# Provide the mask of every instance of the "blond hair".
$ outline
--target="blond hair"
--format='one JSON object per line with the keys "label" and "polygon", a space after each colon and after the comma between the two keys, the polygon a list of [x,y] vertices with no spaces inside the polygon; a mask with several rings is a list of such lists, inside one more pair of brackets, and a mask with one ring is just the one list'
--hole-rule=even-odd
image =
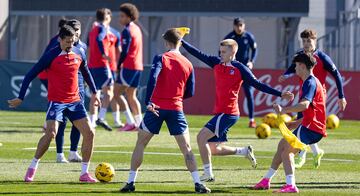
{"label": "blond hair", "polygon": [[220,43],[220,46],[225,46],[230,47],[233,51],[237,52],[238,48],[238,45],[236,41],[232,39],[225,39],[224,41],[223,39]]}

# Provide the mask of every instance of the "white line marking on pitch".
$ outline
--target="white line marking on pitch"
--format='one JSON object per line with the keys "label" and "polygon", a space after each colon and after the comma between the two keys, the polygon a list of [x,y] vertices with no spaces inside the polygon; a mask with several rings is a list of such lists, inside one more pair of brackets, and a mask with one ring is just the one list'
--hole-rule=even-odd
{"label": "white line marking on pitch", "polygon": [[[161,155],[178,156],[182,156],[182,154],[180,153],[161,152],[160,152],[144,152],[144,154],[149,155]],[[95,153],[101,153],[118,154],[132,154],[132,151],[111,151],[97,150],[92,151]],[[336,162],[353,162],[357,160],[340,159],[324,158],[321,160]],[[113,145],[100,145],[96,147],[119,147],[121,146]],[[256,156],[256,158],[260,158],[269,159],[274,157],[272,156]],[[23,148],[23,150],[36,150],[35,146],[31,148]],[[56,147],[50,147],[48,148],[52,150],[50,151],[54,151],[55,148],[56,150]],[[64,146],[64,148],[71,148],[68,146]],[[195,154],[196,156],[200,156],[200,154]],[[235,155],[230,156],[233,157],[235,157]]]}

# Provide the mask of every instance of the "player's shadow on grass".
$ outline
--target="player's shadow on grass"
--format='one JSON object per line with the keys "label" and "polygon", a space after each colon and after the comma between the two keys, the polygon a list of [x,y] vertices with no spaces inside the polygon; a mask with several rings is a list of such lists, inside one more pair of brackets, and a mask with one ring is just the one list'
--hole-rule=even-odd
{"label": "player's shadow on grass", "polygon": [[[258,138],[254,137],[231,137],[230,136],[229,141],[234,140],[259,140]],[[282,138],[279,137],[269,137],[271,138],[266,138],[266,140],[278,140]]]}
{"label": "player's shadow on grass", "polygon": [[[40,128],[36,126],[36,127],[33,128],[38,128],[38,130],[0,130],[0,134],[1,133],[16,134],[14,133],[18,134],[21,133],[19,134],[24,133],[43,133],[42,128]],[[27,128],[29,128],[28,126]]]}

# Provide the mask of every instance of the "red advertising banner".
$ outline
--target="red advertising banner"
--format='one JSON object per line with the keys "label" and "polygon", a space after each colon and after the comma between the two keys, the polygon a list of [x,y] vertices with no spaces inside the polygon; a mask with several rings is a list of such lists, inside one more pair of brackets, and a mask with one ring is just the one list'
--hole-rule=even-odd
{"label": "red advertising banner", "polygon": [[[344,112],[340,111],[337,101],[338,101],[337,87],[334,79],[329,75],[326,80],[327,96],[327,114],[337,114],[340,118],[347,119],[353,119],[360,120],[360,72],[352,72],[342,71],[344,90],[346,99],[348,104],[346,109]],[[281,105],[296,104],[299,100],[299,79],[295,76],[288,79],[283,83],[279,83],[278,80],[279,76],[283,73],[283,70],[272,70],[263,69],[259,70],[253,70],[254,75],[261,81],[268,84],[274,88],[281,91],[289,90],[295,94],[295,99],[290,103],[285,100],[281,100],[281,98],[266,94],[257,90],[254,91],[255,116],[262,116],[270,112],[273,112],[272,107],[272,103],[280,103]],[[215,83],[213,73],[211,69],[203,68],[196,68],[195,72],[196,76],[196,85],[195,96],[185,101],[185,112],[189,114],[212,114],[215,101]],[[239,105],[241,113],[241,116],[247,116],[248,114],[246,98],[244,100],[244,94],[241,88],[239,98]]]}

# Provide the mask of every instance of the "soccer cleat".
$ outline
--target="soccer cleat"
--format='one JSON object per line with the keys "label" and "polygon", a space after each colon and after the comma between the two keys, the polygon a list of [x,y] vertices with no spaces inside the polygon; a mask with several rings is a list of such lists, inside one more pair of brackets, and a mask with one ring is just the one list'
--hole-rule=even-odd
{"label": "soccer cleat", "polygon": [[248,152],[246,156],[247,160],[248,158],[249,160],[250,161],[253,168],[256,168],[257,166],[257,161],[254,154],[253,149],[253,148],[251,145],[247,147]]}
{"label": "soccer cleat", "polygon": [[92,183],[96,183],[97,181],[96,179],[92,177],[89,173],[84,173],[86,174],[81,175],[79,179],[80,182]]}
{"label": "soccer cleat", "polygon": [[99,119],[96,121],[96,124],[102,127],[106,130],[108,131],[112,131],[111,125],[110,127],[107,122],[105,120]]}
{"label": "soccer cleat", "polygon": [[210,175],[204,173],[201,177],[200,175],[200,180],[204,182],[214,182],[215,181],[215,177],[214,176],[210,176]]}
{"label": "soccer cleat", "polygon": [[256,122],[254,121],[249,121],[249,126],[247,127],[252,128],[256,128]]}
{"label": "soccer cleat", "polygon": [[126,193],[127,192],[134,192],[135,190],[135,186],[134,182],[129,182],[131,183],[126,183],[124,187],[120,189],[120,192]]}
{"label": "soccer cleat", "polygon": [[24,181],[27,182],[32,182],[34,180],[35,172],[36,174],[36,169],[32,168],[28,168],[28,169],[24,178]]}
{"label": "soccer cleat", "polygon": [[125,126],[122,122],[118,121],[115,121],[114,123],[114,127],[117,128],[121,128]]}
{"label": "soccer cleat", "polygon": [[198,193],[211,193],[211,190],[204,185],[205,184],[195,183],[195,192]]}
{"label": "soccer cleat", "polygon": [[65,155],[59,155],[61,156],[57,156],[56,161],[58,163],[69,163],[69,161],[63,156]]}
{"label": "soccer cleat", "polygon": [[297,185],[285,185],[280,189],[279,190],[272,192],[275,193],[298,193],[299,191],[299,189],[295,186]]}
{"label": "soccer cleat", "polygon": [[320,149],[318,154],[317,155],[313,155],[313,164],[315,169],[319,168],[320,166],[322,156],[323,158],[324,152],[324,151]]}
{"label": "soccer cleat", "polygon": [[68,157],[68,161],[71,162],[82,162],[82,157],[77,153],[79,152],[74,152],[76,153],[70,153]]}
{"label": "soccer cleat", "polygon": [[119,129],[119,131],[136,131],[136,127],[135,124],[130,124],[126,123],[124,127]]}
{"label": "soccer cleat", "polygon": [[252,188],[255,190],[265,190],[270,189],[270,179],[268,178],[264,178]]}
{"label": "soccer cleat", "polygon": [[306,157],[304,156],[298,156],[295,160],[295,168],[300,168],[304,165],[306,161]]}

